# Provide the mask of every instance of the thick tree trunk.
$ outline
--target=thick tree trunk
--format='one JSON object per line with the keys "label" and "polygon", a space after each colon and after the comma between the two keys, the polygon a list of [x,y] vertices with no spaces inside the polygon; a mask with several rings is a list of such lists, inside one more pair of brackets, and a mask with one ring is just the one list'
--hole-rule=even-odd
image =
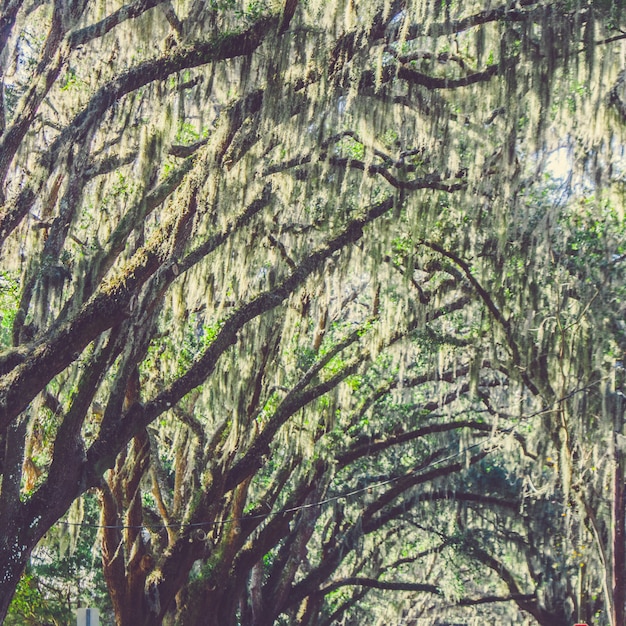
{"label": "thick tree trunk", "polygon": [[3,623],[7,613],[18,583],[29,559],[32,548],[28,549],[23,542],[19,532],[16,532],[15,526],[10,528],[4,528],[0,542],[0,623]]}
{"label": "thick tree trunk", "polygon": [[0,544],[0,624],[4,620],[17,585],[27,563],[34,545],[30,535],[33,529],[24,519],[21,514],[24,508],[20,498],[20,480],[22,469],[25,439],[28,420],[27,415],[20,418],[7,429],[4,456],[4,475],[10,479],[3,479],[0,491]]}
{"label": "thick tree trunk", "polygon": [[625,571],[626,563],[625,552],[624,517],[625,513],[624,474],[621,453],[617,451],[615,465],[613,508],[613,531],[612,535],[613,549],[613,566],[612,587],[613,603],[611,624],[616,626],[625,624],[626,572]]}
{"label": "thick tree trunk", "polygon": [[[617,440],[614,444],[614,464],[612,514],[612,590],[611,625],[620,626],[626,623],[626,546],[625,523],[626,507],[624,465],[623,453]],[[615,403],[614,412],[615,431],[619,434],[623,432],[624,408],[621,396],[614,394],[613,398]]]}
{"label": "thick tree trunk", "polygon": [[44,501],[39,499],[28,501],[23,504],[20,500],[9,505],[3,497],[0,511],[0,566],[0,625],[4,620],[21,576],[25,569],[33,550],[47,531],[65,512],[70,505],[74,498],[68,499],[60,492],[59,497]]}
{"label": "thick tree trunk", "polygon": [[78,442],[69,437],[57,443],[55,457],[50,469],[47,481],[28,499],[22,500],[20,496],[22,469],[28,417],[24,415],[7,428],[5,445],[3,479],[0,491],[0,624],[3,623],[16,588],[33,550],[48,530],[64,515],[76,498],[84,492],[86,487],[80,480],[82,459]]}

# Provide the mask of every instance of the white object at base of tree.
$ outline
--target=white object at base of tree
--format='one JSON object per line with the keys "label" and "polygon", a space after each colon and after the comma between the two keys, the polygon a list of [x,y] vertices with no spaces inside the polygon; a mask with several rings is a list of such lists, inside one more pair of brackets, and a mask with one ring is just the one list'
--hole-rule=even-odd
{"label": "white object at base of tree", "polygon": [[99,626],[99,613],[98,609],[90,608],[80,608],[76,610],[77,618],[77,626]]}

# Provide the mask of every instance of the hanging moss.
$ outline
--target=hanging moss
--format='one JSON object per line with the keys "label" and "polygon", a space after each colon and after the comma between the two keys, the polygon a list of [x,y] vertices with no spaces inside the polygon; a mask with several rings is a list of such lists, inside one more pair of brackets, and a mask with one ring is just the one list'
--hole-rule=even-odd
{"label": "hanging moss", "polygon": [[[459,601],[470,620],[478,595],[512,596],[541,623],[573,617],[575,583],[588,594],[606,584],[611,515],[603,499],[614,458],[609,395],[620,390],[615,364],[623,355],[623,158],[619,91],[623,61],[620,3],[521,3],[511,5],[410,1],[266,3],[232,2],[90,3],[58,20],[46,3],[31,13],[19,9],[0,60],[4,84],[0,166],[4,167],[1,264],[21,280],[20,313],[2,312],[2,321],[15,319],[12,350],[2,354],[0,449],[7,449],[10,422],[39,394],[54,393],[60,407],[58,439],[48,445],[51,454],[88,460],[67,470],[82,490],[97,484],[107,466],[113,483],[136,473],[126,444],[148,427],[155,479],[136,478],[142,507],[114,493],[120,517],[135,515],[141,524],[183,524],[153,537],[149,561],[119,552],[132,580],[143,580],[153,608],[158,597],[163,615],[132,619],[160,621],[178,591],[220,624],[260,611],[257,594],[275,600],[266,617],[317,624],[342,609],[354,622],[383,623],[431,615],[449,600]],[[24,469],[30,498],[62,491],[53,458],[35,481]],[[1,453],[0,523],[12,515],[8,452]],[[210,565],[210,594],[184,582],[195,560]],[[419,593],[405,581],[422,579],[425,571],[433,578],[409,608],[397,593]],[[591,545],[584,580],[574,567],[582,543]],[[77,493],[62,492],[48,526],[68,508]],[[501,622],[514,623],[517,609],[492,610]],[[473,496],[494,498],[480,507]],[[181,556],[191,543],[195,559]]]}

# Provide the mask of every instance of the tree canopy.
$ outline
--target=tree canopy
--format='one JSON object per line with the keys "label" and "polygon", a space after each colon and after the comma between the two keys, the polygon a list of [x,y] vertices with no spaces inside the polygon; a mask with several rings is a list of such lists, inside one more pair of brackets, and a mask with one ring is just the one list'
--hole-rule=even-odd
{"label": "tree canopy", "polygon": [[565,626],[576,620],[616,626],[626,623],[626,533],[624,397],[626,225],[624,219],[626,96],[626,16],[617,0],[568,0],[507,3],[412,0],[171,0],[35,0],[0,0],[0,621],[23,624],[68,618],[62,580],[84,577],[71,602],[93,599],[106,604],[117,626],[167,624],[380,624],[459,619]]}

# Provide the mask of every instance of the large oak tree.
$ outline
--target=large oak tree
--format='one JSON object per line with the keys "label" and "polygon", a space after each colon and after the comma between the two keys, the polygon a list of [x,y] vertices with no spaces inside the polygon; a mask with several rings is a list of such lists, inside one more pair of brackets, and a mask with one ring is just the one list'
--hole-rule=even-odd
{"label": "large oak tree", "polygon": [[624,624],[625,597],[623,352],[624,246],[622,136],[626,118],[623,17],[617,2],[432,3],[418,0],[324,2],[150,1],[89,3],[82,0],[27,3],[17,0],[0,3],[0,241],[3,350],[0,359],[0,620],[33,551],[55,524],[76,529],[84,522],[65,513],[89,493],[100,498],[102,561],[117,623],[314,624],[428,616],[434,611],[489,611],[552,625],[595,616],[614,626]]}

